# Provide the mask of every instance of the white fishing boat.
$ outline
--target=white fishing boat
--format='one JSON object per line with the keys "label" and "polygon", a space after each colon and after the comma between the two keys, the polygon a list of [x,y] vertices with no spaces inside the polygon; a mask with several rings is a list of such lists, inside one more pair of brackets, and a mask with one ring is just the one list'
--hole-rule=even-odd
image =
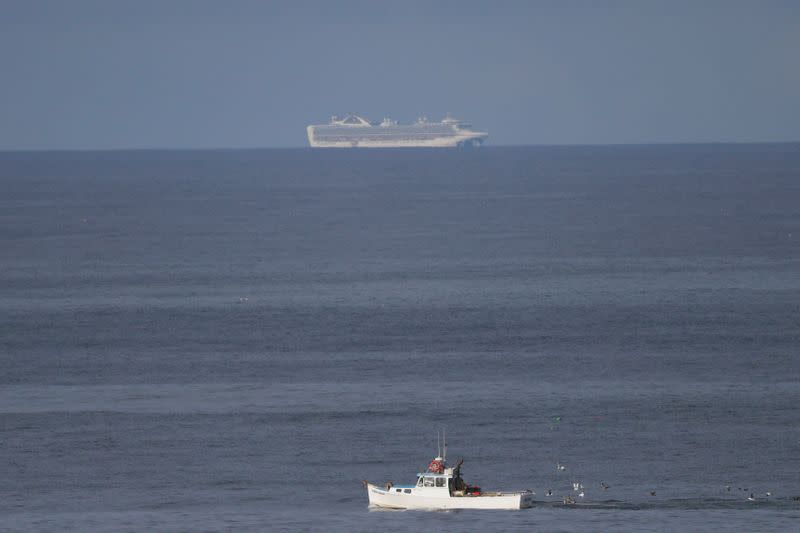
{"label": "white fishing boat", "polygon": [[467,485],[461,476],[462,458],[453,468],[446,464],[446,446],[428,465],[427,471],[417,474],[416,484],[410,485],[398,485],[388,482],[381,486],[364,481],[368,494],[370,506],[397,509],[415,509],[438,510],[463,509],[520,509],[532,507],[534,494],[531,490],[512,492],[482,491],[480,487]]}

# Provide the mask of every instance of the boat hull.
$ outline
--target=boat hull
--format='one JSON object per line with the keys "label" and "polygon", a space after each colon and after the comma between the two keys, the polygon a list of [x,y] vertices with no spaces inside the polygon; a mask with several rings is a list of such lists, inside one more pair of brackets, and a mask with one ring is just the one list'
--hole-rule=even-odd
{"label": "boat hull", "polygon": [[491,493],[474,496],[451,496],[445,490],[443,495],[431,494],[418,494],[416,490],[411,489],[410,493],[406,492],[407,488],[401,488],[399,493],[397,487],[384,488],[367,482],[367,489],[370,506],[395,509],[445,510],[458,509],[484,509],[513,510],[531,507],[533,503],[533,493],[529,491],[506,493]]}
{"label": "boat hull", "polygon": [[309,146],[317,148],[400,148],[423,147],[434,148],[457,147],[476,147],[484,143],[488,134],[481,132],[444,132],[427,133],[423,131],[411,131],[406,134],[393,134],[380,127],[360,126],[355,126],[347,128],[340,127],[331,132],[328,126],[313,125],[307,127]]}

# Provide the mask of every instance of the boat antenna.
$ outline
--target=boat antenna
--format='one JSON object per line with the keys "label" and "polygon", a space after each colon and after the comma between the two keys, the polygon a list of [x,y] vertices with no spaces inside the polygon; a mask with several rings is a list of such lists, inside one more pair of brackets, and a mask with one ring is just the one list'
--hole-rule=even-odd
{"label": "boat antenna", "polygon": [[441,449],[440,436],[440,432],[441,431],[437,430],[437,457],[441,457]]}
{"label": "boat antenna", "polygon": [[442,454],[443,461],[446,461],[446,452],[447,448],[446,443],[446,428],[443,428],[443,456]]}

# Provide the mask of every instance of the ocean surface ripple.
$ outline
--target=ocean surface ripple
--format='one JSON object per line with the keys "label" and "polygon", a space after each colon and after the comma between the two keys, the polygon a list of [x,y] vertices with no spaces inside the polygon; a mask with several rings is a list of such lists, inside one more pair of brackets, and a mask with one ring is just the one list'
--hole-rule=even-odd
{"label": "ocean surface ripple", "polygon": [[[800,519],[800,147],[789,144],[580,147],[488,147],[478,150],[289,150],[0,153],[0,459],[0,529],[24,531],[261,530],[524,530],[573,531],[794,530]],[[388,512],[369,509],[360,480],[410,482],[434,453],[437,429],[447,428],[450,458],[463,457],[465,480],[489,489],[533,489],[537,502],[533,509],[516,512]],[[572,483],[582,483],[586,496],[578,497]]]}

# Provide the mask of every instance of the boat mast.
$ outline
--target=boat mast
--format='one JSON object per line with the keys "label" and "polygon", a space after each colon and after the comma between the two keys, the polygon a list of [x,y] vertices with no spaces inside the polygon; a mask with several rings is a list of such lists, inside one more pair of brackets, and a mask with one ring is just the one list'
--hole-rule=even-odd
{"label": "boat mast", "polygon": [[443,428],[443,456],[442,454],[443,461],[446,461],[446,449],[447,451],[446,442],[446,430],[447,429]]}

